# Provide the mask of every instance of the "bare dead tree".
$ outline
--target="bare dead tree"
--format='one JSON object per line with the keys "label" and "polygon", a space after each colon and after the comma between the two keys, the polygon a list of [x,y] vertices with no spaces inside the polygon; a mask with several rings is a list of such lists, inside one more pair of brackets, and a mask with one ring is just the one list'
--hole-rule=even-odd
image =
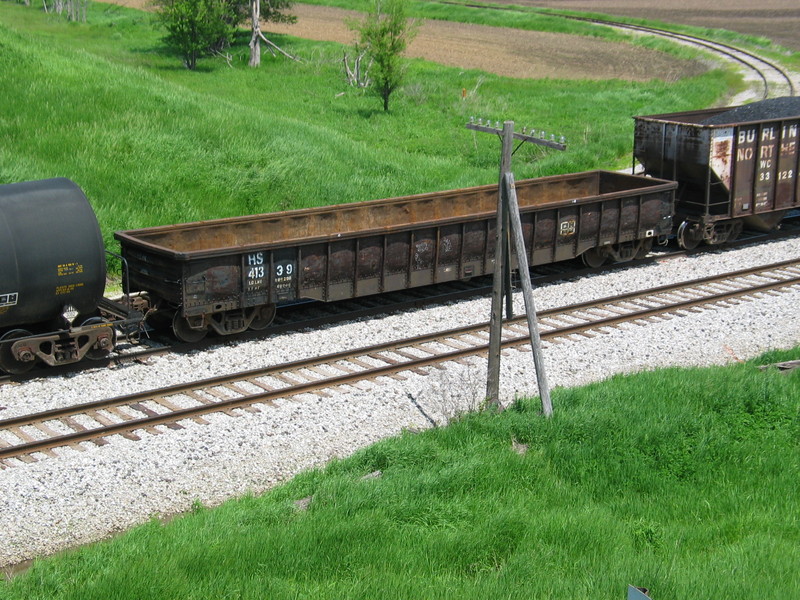
{"label": "bare dead tree", "polygon": [[[86,22],[86,13],[88,0],[53,0],[52,6],[48,7],[47,0],[43,0],[43,9],[47,14],[51,11],[60,16],[65,15],[68,21],[79,21]],[[30,5],[30,0],[25,0],[25,5]]]}
{"label": "bare dead tree", "polygon": [[251,49],[249,66],[254,67],[260,66],[261,58],[261,40],[266,44],[274,56],[276,51],[293,60],[300,62],[298,58],[287,53],[274,43],[264,36],[260,26],[262,18],[266,21],[288,23],[296,23],[296,16],[286,14],[280,11],[291,7],[291,0],[266,0],[266,12],[262,15],[261,6],[261,0],[250,0],[252,31],[251,39],[249,45]]}
{"label": "bare dead tree", "polygon": [[349,85],[362,88],[368,88],[372,82],[369,76],[369,70],[373,63],[374,59],[370,58],[369,64],[364,68],[361,63],[367,54],[367,51],[362,51],[356,58],[352,67],[349,63],[350,58],[347,52],[344,53],[343,61],[346,77]]}
{"label": "bare dead tree", "polygon": [[251,50],[250,54],[249,67],[255,67],[260,66],[261,58],[260,38],[262,37],[260,26],[260,0],[251,0],[250,4],[251,10],[252,34],[249,44]]}

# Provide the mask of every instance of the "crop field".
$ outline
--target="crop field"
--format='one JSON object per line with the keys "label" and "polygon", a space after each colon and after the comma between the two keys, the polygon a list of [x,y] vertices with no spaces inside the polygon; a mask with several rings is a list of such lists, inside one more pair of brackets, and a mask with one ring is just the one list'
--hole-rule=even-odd
{"label": "crop field", "polygon": [[800,50],[800,40],[797,35],[800,24],[800,8],[791,0],[766,0],[756,3],[746,0],[727,0],[723,2],[708,0],[667,0],[656,3],[649,0],[499,0],[498,5],[510,4],[574,11],[584,11],[687,25],[710,29],[724,29],[762,38],[796,51]]}

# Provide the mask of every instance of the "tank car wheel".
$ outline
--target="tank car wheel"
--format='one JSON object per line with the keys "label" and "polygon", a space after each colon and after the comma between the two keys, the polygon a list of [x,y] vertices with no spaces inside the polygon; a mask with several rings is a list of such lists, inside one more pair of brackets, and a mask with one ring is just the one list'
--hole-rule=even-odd
{"label": "tank car wheel", "polygon": [[0,342],[10,342],[0,344],[0,370],[4,371],[10,374],[15,375],[23,374],[32,369],[37,361],[36,360],[22,361],[15,358],[11,350],[11,342],[9,341],[32,335],[29,331],[21,329],[13,329],[0,336]]}
{"label": "tank car wheel", "polygon": [[581,256],[582,261],[585,266],[591,268],[598,268],[606,263],[607,256],[599,252],[597,248],[591,248],[584,252]]}
{"label": "tank car wheel", "polygon": [[200,329],[200,330],[191,328],[187,319],[180,314],[180,311],[177,311],[172,320],[172,329],[175,336],[178,340],[187,343],[196,343],[204,339],[208,333],[208,329]]}
{"label": "tank car wheel", "polygon": [[276,307],[273,303],[268,305],[264,305],[258,308],[258,314],[250,324],[249,329],[256,331],[262,331],[271,325],[276,315]]}
{"label": "tank car wheel", "polygon": [[[87,351],[85,355],[86,358],[92,360],[101,360],[107,357],[109,353],[116,345],[116,331],[111,327],[112,335],[112,341],[111,348],[105,349],[101,349],[93,348]],[[81,327],[101,324],[111,324],[108,320],[101,317],[91,317],[82,322]]]}

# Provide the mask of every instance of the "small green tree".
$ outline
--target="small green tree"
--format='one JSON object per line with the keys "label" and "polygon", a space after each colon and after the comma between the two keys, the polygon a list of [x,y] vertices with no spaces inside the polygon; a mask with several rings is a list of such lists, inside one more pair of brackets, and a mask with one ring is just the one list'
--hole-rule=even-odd
{"label": "small green tree", "polygon": [[417,24],[406,17],[407,0],[373,0],[372,8],[363,20],[349,23],[349,27],[360,35],[356,45],[356,55],[367,55],[371,62],[369,77],[371,90],[382,99],[384,111],[389,111],[389,97],[403,82],[406,70],[402,55],[417,33]]}
{"label": "small green tree", "polygon": [[180,53],[187,69],[195,70],[198,58],[214,49],[218,50],[227,42],[233,39],[239,20],[232,11],[236,5],[228,0],[153,0],[158,18],[167,31],[166,42]]}

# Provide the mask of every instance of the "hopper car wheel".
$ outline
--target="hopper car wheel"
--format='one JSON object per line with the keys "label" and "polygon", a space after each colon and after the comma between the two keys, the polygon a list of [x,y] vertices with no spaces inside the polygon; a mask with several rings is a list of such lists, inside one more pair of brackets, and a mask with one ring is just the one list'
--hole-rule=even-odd
{"label": "hopper car wheel", "polygon": [[744,228],[742,220],[736,220],[732,226],[730,233],[726,241],[729,243],[734,241],[739,238]]}
{"label": "hopper car wheel", "polygon": [[591,248],[580,255],[584,265],[590,268],[598,268],[606,262],[607,256],[599,252],[597,248]]}
{"label": "hopper car wheel", "polygon": [[25,373],[32,369],[37,360],[21,361],[15,358],[11,350],[11,345],[10,340],[21,338],[32,335],[29,331],[21,329],[13,329],[0,336],[0,341],[4,342],[9,340],[9,343],[0,344],[0,370],[4,371],[10,374],[16,375]]}
{"label": "hopper car wheel", "polygon": [[[116,344],[116,333],[112,327],[112,340],[111,348],[105,349],[91,348],[93,349],[88,350],[85,356],[91,360],[101,360],[107,357],[110,351]],[[108,320],[101,317],[92,317],[82,322],[82,326],[88,326],[100,324],[111,324]]]}
{"label": "hopper car wheel", "polygon": [[677,239],[680,247],[687,250],[692,250],[698,247],[703,240],[703,236],[698,225],[685,221],[678,227],[677,234]]}
{"label": "hopper car wheel", "polygon": [[262,331],[271,325],[276,314],[276,307],[274,304],[270,304],[259,307],[259,313],[250,324],[249,329],[256,331]]}
{"label": "hopper car wheel", "polygon": [[177,339],[186,343],[195,343],[199,342],[205,338],[208,332],[208,329],[199,329],[201,330],[191,328],[187,319],[180,314],[177,310],[172,320],[172,330]]}

